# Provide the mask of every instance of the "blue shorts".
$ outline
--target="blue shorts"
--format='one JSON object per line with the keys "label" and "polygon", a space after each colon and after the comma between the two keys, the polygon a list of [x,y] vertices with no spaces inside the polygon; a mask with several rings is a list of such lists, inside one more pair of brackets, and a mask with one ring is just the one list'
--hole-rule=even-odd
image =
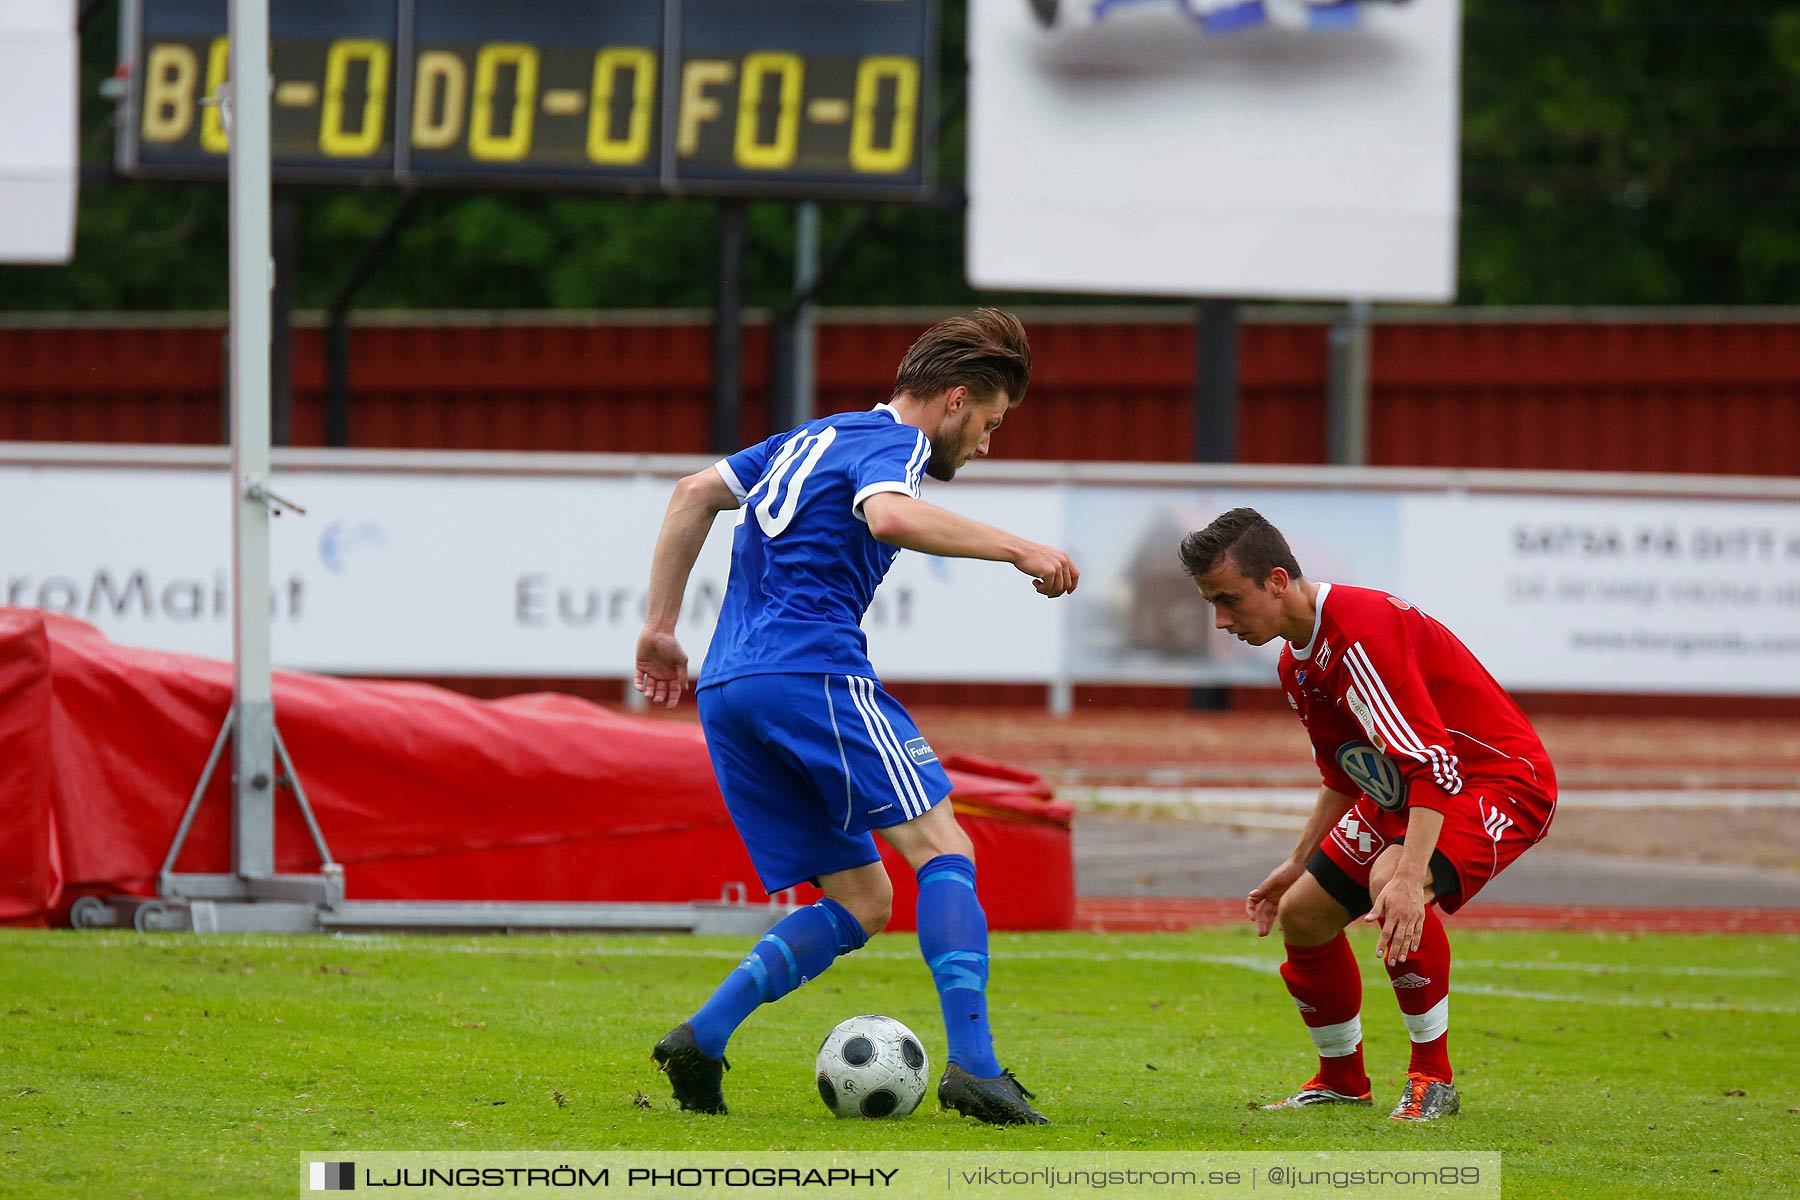
{"label": "blue shorts", "polygon": [[871,830],[900,824],[917,817],[949,795],[952,786],[938,759],[904,709],[874,679],[845,675],[765,674],[741,677],[697,691],[697,706],[717,779],[729,812],[766,891],[773,892],[831,873],[872,864],[880,859]]}

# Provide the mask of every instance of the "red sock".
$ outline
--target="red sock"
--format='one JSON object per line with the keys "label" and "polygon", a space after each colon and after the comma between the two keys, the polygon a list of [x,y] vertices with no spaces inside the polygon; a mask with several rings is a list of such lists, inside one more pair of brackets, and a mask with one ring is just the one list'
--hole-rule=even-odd
{"label": "red sock", "polygon": [[1409,1070],[1449,1082],[1452,1072],[1447,1050],[1447,1034],[1449,1014],[1450,949],[1443,923],[1434,905],[1426,907],[1419,948],[1404,961],[1387,967],[1413,1045]]}
{"label": "red sock", "polygon": [[1362,994],[1361,975],[1347,937],[1341,932],[1333,940],[1315,948],[1286,944],[1287,961],[1279,969],[1319,1052],[1318,1080],[1323,1087],[1350,1095],[1362,1095],[1370,1090],[1363,1059],[1360,1014]]}

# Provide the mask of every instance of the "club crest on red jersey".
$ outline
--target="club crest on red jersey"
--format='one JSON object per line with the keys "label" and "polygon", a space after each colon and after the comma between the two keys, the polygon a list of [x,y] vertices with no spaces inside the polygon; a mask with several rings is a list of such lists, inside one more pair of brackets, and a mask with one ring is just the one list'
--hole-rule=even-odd
{"label": "club crest on red jersey", "polygon": [[1386,839],[1360,816],[1353,807],[1339,821],[1332,831],[1332,838],[1352,861],[1360,865],[1367,865],[1386,847]]}

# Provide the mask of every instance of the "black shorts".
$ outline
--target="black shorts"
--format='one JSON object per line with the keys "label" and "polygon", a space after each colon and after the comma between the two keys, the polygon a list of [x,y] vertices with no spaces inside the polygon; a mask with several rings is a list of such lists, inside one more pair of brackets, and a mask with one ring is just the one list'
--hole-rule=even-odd
{"label": "black shorts", "polygon": [[[1321,849],[1316,849],[1307,863],[1305,868],[1319,883],[1321,887],[1347,910],[1353,920],[1367,913],[1372,908],[1373,900],[1367,888],[1353,879]],[[1434,850],[1429,865],[1434,896],[1440,899],[1460,893],[1461,884],[1454,865],[1441,851]],[[1402,839],[1395,839],[1395,844],[1404,843]]]}

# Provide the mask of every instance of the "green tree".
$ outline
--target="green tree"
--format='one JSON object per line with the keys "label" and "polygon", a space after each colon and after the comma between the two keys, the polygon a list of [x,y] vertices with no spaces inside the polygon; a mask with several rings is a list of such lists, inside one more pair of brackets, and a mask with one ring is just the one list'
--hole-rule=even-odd
{"label": "green tree", "polygon": [[1760,0],[1725,5],[1674,0],[1466,0],[1461,284],[1463,301],[1478,304],[1781,304],[1800,299],[1800,6]]}

